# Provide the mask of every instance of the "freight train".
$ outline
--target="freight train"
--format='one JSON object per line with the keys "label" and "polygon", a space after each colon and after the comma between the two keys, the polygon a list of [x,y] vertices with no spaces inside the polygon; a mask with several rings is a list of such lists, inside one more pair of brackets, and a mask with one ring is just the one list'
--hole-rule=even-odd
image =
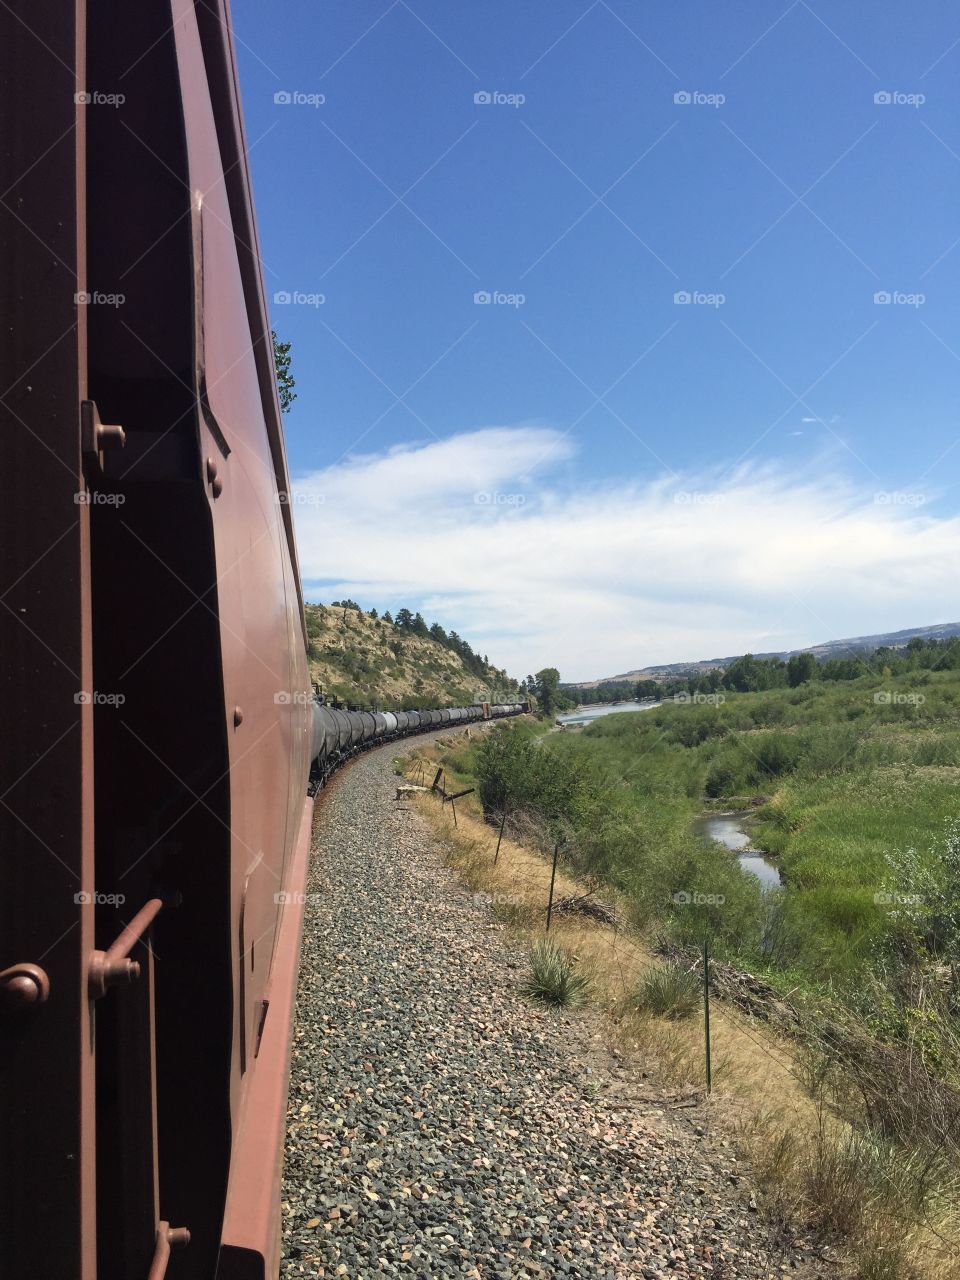
{"label": "freight train", "polygon": [[360,749],[406,732],[479,718],[478,707],[428,712],[343,712],[313,703],[288,479],[227,0],[10,1],[0,5],[0,317],[0,419],[5,461],[0,473],[0,655],[0,1275],[10,1280],[266,1280],[278,1273],[279,1201],[288,1065],[312,814],[307,785]]}
{"label": "freight train", "polygon": [[319,700],[314,702],[312,751],[315,780],[323,780],[355,750],[372,745],[379,745],[396,737],[446,726],[459,726],[486,719],[494,719],[521,714],[528,710],[528,703],[492,704],[487,703],[455,708],[388,712],[369,712],[342,710],[324,705]]}

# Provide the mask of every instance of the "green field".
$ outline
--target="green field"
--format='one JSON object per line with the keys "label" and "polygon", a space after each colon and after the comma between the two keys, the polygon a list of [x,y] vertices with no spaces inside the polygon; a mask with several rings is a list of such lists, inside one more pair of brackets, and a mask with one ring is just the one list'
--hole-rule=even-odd
{"label": "green field", "polygon": [[[914,670],[897,676],[869,671],[857,679],[821,680],[760,692],[722,692],[645,711],[604,716],[582,731],[551,734],[537,742],[529,729],[506,728],[460,763],[460,769],[479,778],[485,808],[499,811],[503,805],[535,811],[564,843],[567,861],[615,886],[627,897],[639,927],[665,930],[683,942],[709,937],[716,950],[784,984],[856,995],[865,971],[876,973],[895,961],[951,963],[960,913],[960,884],[953,879],[951,823],[960,813],[960,671]],[[785,888],[765,895],[733,854],[695,834],[697,815],[710,810],[746,810],[744,825],[757,847],[767,850],[782,872]]]}

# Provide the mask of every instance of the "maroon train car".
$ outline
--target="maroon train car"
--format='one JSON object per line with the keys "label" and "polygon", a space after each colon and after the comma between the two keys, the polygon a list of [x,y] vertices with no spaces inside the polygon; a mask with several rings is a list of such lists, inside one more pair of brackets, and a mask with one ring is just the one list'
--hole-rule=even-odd
{"label": "maroon train car", "polygon": [[0,3],[0,317],[0,428],[5,449],[0,516],[0,1278],[12,1280],[268,1280],[279,1268],[279,1189],[290,1044],[310,835],[309,771],[318,785],[349,756],[396,734],[524,712],[522,703],[381,715],[320,707],[312,698],[285,458],[226,0],[102,0],[86,9],[82,0]]}
{"label": "maroon train car", "polygon": [[114,1280],[272,1276],[277,1270],[277,1189],[310,811],[306,796],[312,727],[303,620],[283,443],[225,0],[160,0],[156,3],[11,0],[0,7],[2,125],[0,199],[0,421],[4,446],[0,588],[0,722],[3,744],[0,820],[0,1273],[5,1279]]}

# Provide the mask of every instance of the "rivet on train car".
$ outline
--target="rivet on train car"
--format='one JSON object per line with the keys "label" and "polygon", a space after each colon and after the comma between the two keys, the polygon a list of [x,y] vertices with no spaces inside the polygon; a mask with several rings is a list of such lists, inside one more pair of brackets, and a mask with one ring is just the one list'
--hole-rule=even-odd
{"label": "rivet on train car", "polygon": [[213,458],[208,457],[206,461],[206,472],[207,482],[211,484],[215,481],[218,475],[218,468],[216,463]]}
{"label": "rivet on train car", "polygon": [[239,706],[235,706],[233,714],[234,727],[239,727],[243,720],[243,709]]}
{"label": "rivet on train car", "polygon": [[49,980],[44,970],[34,964],[21,964],[12,966],[0,973],[0,1013],[18,1013],[29,1009],[45,1002],[49,995]]}

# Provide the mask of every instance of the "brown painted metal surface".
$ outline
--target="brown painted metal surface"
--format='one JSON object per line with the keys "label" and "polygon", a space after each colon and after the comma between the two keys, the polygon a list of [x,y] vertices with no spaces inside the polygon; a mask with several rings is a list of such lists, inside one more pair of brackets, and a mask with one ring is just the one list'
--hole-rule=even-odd
{"label": "brown painted metal surface", "polygon": [[[278,500],[288,484],[226,11],[215,3],[139,5],[104,0],[88,15],[72,0],[36,5],[0,5],[0,94],[2,102],[0,422],[3,432],[0,716],[5,729],[0,823],[0,1274],[7,1277],[213,1277],[228,1189],[241,1186],[237,1134],[252,1090],[275,1118],[282,1110],[298,929],[277,931],[303,816],[311,729],[302,613],[289,507]],[[276,1191],[261,1173],[254,1219],[266,1225],[242,1247],[275,1265]],[[277,1118],[271,1132],[276,1156],[283,1124]]]}
{"label": "brown painted metal surface", "polygon": [[0,1013],[0,1274],[5,1277],[66,1275],[91,1280],[94,1274],[93,1123],[94,1099],[92,1028],[85,989],[84,960],[93,943],[93,909],[75,897],[91,880],[93,851],[92,780],[92,707],[75,699],[91,683],[89,512],[75,500],[82,487],[78,406],[86,394],[85,323],[73,300],[84,281],[83,128],[74,96],[83,78],[82,3],[43,8],[22,4],[0,6],[0,88],[4,123],[0,136],[0,434],[4,449],[0,506],[0,751],[0,967],[37,964],[49,978],[49,997],[24,1010]]}
{"label": "brown painted metal surface", "polygon": [[304,892],[309,862],[313,803],[308,800],[303,808],[299,838],[289,877],[289,889],[283,893],[282,915],[270,984],[267,994],[268,1009],[263,1027],[263,1036],[237,1128],[223,1229],[223,1242],[217,1274],[219,1280],[267,1280],[278,1272],[280,1244],[278,1193],[286,1128],[285,1117],[295,996],[305,900]]}

